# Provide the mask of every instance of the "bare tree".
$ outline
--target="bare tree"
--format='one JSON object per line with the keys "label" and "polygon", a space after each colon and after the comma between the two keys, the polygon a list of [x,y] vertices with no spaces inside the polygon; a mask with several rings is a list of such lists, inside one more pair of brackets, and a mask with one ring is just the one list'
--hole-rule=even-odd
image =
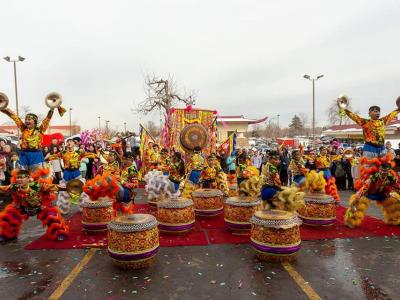
{"label": "bare tree", "polygon": [[264,138],[268,138],[270,139],[275,138],[280,136],[282,132],[282,129],[277,127],[279,126],[275,123],[268,122],[268,125],[265,127],[263,135]]}
{"label": "bare tree", "polygon": [[141,102],[135,110],[137,112],[146,115],[158,109],[163,115],[167,115],[169,109],[173,107],[176,103],[181,102],[187,105],[195,104],[195,94],[193,90],[189,93],[184,92],[182,94],[178,92],[177,84],[172,76],[168,76],[166,79],[153,75],[146,75],[145,81],[146,99]]}
{"label": "bare tree", "polygon": [[255,124],[250,132],[249,132],[251,137],[259,138],[263,137],[264,132],[264,128],[259,124]]}
{"label": "bare tree", "polygon": [[299,113],[299,117],[303,126],[303,134],[307,136],[311,135],[310,134],[310,127],[308,123],[309,121],[308,115],[305,113]]}
{"label": "bare tree", "polygon": [[148,121],[145,126],[145,127],[154,139],[160,136],[161,132],[161,128],[158,126],[152,121]]}
{"label": "bare tree", "polygon": [[[337,105],[337,99],[333,100],[332,101],[326,111],[326,112],[328,116],[328,121],[329,125],[337,125],[348,124],[352,124],[353,122],[347,115],[343,117],[339,117],[339,109]],[[348,107],[349,110],[353,110],[350,104]],[[357,111],[355,111],[356,114],[360,113]]]}

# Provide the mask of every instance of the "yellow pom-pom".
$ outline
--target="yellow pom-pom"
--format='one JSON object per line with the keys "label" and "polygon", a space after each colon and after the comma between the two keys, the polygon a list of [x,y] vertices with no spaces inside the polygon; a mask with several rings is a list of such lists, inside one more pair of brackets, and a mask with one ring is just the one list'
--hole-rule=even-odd
{"label": "yellow pom-pom", "polygon": [[364,203],[361,203],[357,206],[358,210],[365,212],[367,210],[368,206],[368,205]]}

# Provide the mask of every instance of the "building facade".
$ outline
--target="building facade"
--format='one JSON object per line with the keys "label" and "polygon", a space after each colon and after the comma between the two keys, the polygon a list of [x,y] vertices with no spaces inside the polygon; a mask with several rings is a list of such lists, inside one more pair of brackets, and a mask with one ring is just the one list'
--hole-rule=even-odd
{"label": "building facade", "polygon": [[217,126],[218,134],[217,138],[219,143],[223,143],[229,136],[231,134],[237,132],[236,141],[238,147],[248,147],[249,145],[248,139],[244,135],[247,131],[249,125],[261,123],[266,121],[267,117],[260,119],[250,119],[246,118],[242,115],[237,116],[221,116],[217,117]]}
{"label": "building facade", "polygon": [[[51,125],[46,132],[46,134],[60,133],[65,137],[69,137],[69,136],[77,134],[81,132],[81,129],[79,125],[71,125],[73,126],[65,125]],[[17,136],[18,134],[18,129],[16,125],[0,125],[0,135],[5,136]]]}
{"label": "building facade", "polygon": [[[354,142],[363,142],[363,133],[362,129],[359,125],[355,124],[349,125],[336,125],[331,127],[327,129],[322,132],[323,135],[328,136],[339,139],[343,141]],[[396,120],[391,123],[386,127],[385,134],[385,140],[391,141],[393,145],[395,144],[397,145],[400,141],[400,120]]]}

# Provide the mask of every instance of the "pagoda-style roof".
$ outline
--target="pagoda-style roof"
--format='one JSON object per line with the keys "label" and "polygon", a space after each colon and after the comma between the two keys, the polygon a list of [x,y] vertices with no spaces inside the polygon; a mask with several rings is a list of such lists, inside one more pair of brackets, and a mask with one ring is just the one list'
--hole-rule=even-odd
{"label": "pagoda-style roof", "polygon": [[265,117],[261,119],[250,119],[246,118],[242,115],[239,115],[235,116],[218,116],[217,118],[217,122],[231,122],[238,123],[257,124],[266,121],[268,117]]}

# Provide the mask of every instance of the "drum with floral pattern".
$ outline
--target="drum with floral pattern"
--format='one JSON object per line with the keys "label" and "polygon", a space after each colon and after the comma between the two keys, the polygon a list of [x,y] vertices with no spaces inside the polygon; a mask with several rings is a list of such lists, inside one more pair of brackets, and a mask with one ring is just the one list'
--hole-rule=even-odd
{"label": "drum with floral pattern", "polygon": [[107,198],[101,198],[95,201],[87,200],[81,203],[80,205],[82,209],[82,229],[91,232],[106,231],[108,223],[111,221],[113,214],[113,206],[112,208],[113,203],[111,199]]}
{"label": "drum with floral pattern", "polygon": [[217,216],[223,212],[223,192],[217,189],[196,189],[192,194],[192,199],[193,199],[196,216],[207,217],[212,217]]}
{"label": "drum with floral pattern", "polygon": [[298,212],[299,216],[302,220],[304,225],[315,226],[330,226],[336,223],[336,207],[335,200],[331,196],[324,193],[307,193],[304,198],[306,205],[299,209]]}
{"label": "drum with floral pattern", "polygon": [[171,199],[162,201],[158,203],[157,218],[159,223],[158,227],[161,232],[172,233],[181,233],[189,231],[193,229],[195,221],[194,203],[191,199],[178,198],[176,199]]}
{"label": "drum with floral pattern", "polygon": [[154,260],[159,248],[159,232],[157,227],[158,223],[154,216],[147,214],[133,214],[129,215],[119,216],[111,221],[108,226],[108,252],[114,263],[119,267],[127,269],[136,269],[148,267]]}
{"label": "drum with floral pattern", "polygon": [[230,229],[234,231],[250,231],[251,227],[250,219],[257,210],[261,209],[261,200],[254,199],[253,197],[230,197],[225,200],[224,211],[224,219],[226,226]]}
{"label": "drum with floral pattern", "polygon": [[252,226],[251,231],[251,243],[256,252],[257,257],[261,260],[278,262],[287,261],[293,261],[301,246],[301,240],[299,227],[301,222],[296,213],[279,210],[258,210],[251,219]]}

